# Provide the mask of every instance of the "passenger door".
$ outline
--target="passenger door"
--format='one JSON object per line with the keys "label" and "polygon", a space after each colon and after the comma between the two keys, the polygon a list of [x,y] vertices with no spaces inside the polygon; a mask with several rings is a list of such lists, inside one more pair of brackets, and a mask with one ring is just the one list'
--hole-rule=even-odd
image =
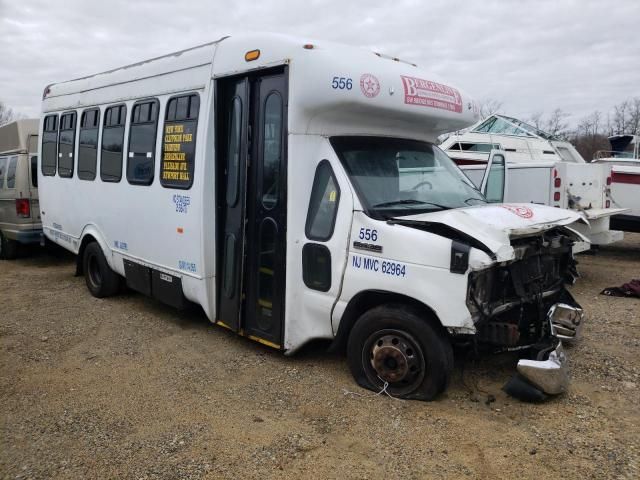
{"label": "passenger door", "polygon": [[218,145],[226,145],[221,151],[218,173],[219,182],[218,211],[222,234],[218,239],[218,296],[219,302],[218,321],[259,341],[279,348],[282,344],[286,270],[286,188],[287,168],[286,129],[287,111],[286,68],[281,68],[247,76],[218,80],[218,128],[223,138],[218,137]]}

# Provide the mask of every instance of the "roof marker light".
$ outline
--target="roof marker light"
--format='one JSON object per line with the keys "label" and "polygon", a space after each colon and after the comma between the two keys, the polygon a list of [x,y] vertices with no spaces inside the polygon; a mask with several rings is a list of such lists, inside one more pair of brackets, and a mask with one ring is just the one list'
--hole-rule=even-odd
{"label": "roof marker light", "polygon": [[245,61],[250,62],[248,61],[253,61],[259,58],[261,53],[259,49],[254,49],[256,50],[252,50],[245,53]]}
{"label": "roof marker light", "polygon": [[305,44],[304,43],[303,48],[306,49],[310,50],[315,48],[313,44]]}

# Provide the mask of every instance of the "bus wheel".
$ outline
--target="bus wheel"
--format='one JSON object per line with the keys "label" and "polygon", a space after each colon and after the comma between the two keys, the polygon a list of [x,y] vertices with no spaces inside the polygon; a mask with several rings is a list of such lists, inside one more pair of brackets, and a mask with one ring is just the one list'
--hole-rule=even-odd
{"label": "bus wheel", "polygon": [[84,249],[83,264],[83,269],[87,286],[89,290],[94,297],[101,298],[114,295],[119,290],[120,284],[120,276],[110,268],[105,258],[101,248],[97,242],[92,242]]}
{"label": "bus wheel", "polygon": [[11,240],[7,238],[0,231],[0,259],[4,259],[11,260],[16,259],[18,254],[18,242]]}
{"label": "bus wheel", "polygon": [[410,399],[431,400],[446,389],[453,369],[453,352],[449,340],[443,331],[434,327],[429,319],[425,319],[423,312],[405,305],[385,305],[368,310],[356,322],[349,336],[347,353],[350,370],[360,386],[378,392],[386,388],[386,392],[395,397]]}

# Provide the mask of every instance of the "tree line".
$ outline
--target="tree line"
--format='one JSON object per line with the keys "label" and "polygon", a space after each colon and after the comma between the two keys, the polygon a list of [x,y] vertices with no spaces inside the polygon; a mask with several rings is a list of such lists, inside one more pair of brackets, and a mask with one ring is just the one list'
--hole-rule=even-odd
{"label": "tree line", "polygon": [[17,112],[16,112],[2,101],[0,99],[0,126],[23,117],[23,115]]}
{"label": "tree line", "polygon": [[[549,134],[571,142],[576,148],[585,160],[589,161],[595,157],[597,150],[610,150],[608,136],[623,134],[640,135],[640,97],[634,97],[623,101],[616,105],[608,112],[604,113],[597,110],[582,118],[572,127],[567,120],[571,115],[559,108],[546,115],[542,112],[537,112],[522,120]],[[504,113],[503,103],[491,98],[480,103],[480,114],[483,119],[494,113]]]}

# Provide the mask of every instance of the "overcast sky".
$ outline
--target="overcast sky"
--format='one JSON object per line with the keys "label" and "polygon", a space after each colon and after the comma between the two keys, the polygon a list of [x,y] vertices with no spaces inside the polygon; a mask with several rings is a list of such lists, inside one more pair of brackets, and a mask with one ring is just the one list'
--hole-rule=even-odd
{"label": "overcast sky", "polygon": [[489,98],[502,101],[504,113],[525,119],[537,112],[549,113],[556,107],[573,114],[572,123],[596,109],[606,113],[614,105],[630,97],[640,96],[640,0],[593,1],[589,0],[485,0],[471,1],[437,0],[347,1],[343,0],[235,1],[194,0],[186,2],[155,0],[105,0],[100,2],[83,0],[0,0],[0,99],[17,111],[29,116],[38,116],[43,88],[47,84],[94,73],[213,40],[223,35],[254,31],[279,32],[337,41],[366,47],[414,62],[426,70],[435,72],[480,100]]}

